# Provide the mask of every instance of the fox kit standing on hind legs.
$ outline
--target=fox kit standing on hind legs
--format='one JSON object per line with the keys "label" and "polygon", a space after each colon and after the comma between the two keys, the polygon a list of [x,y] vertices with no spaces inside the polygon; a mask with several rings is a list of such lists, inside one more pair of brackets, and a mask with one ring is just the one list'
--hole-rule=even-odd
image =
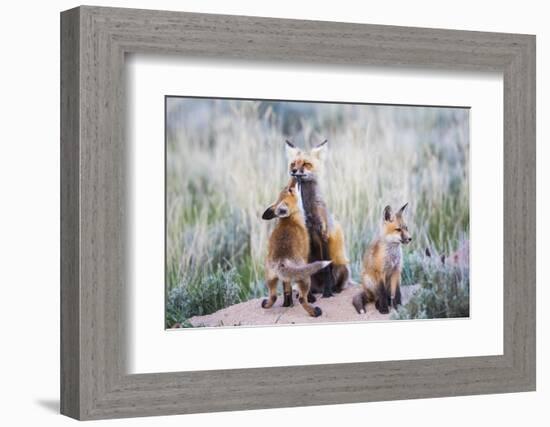
{"label": "fox kit standing on hind legs", "polygon": [[295,280],[299,289],[299,302],[310,316],[317,317],[322,314],[321,308],[310,305],[307,297],[310,291],[310,276],[330,264],[330,261],[317,261],[308,264],[309,244],[309,237],[304,218],[299,192],[296,186],[296,181],[293,177],[290,182],[281,192],[277,201],[264,212],[262,219],[269,220],[277,217],[278,221],[269,239],[268,254],[266,261],[266,283],[269,290],[269,298],[262,301],[262,308],[271,308],[277,299],[277,287],[279,279],[283,282],[284,292],[284,306],[292,305],[291,282]]}
{"label": "fox kit standing on hind legs", "polygon": [[384,220],[380,236],[371,243],[365,253],[363,261],[362,284],[362,292],[353,298],[353,305],[359,313],[364,313],[366,304],[375,300],[375,305],[380,313],[388,313],[391,306],[395,308],[401,303],[400,285],[402,266],[402,244],[408,244],[412,239],[407,226],[403,218],[403,213],[408,204],[406,204],[394,215],[389,205],[385,207],[383,215]]}
{"label": "fox kit standing on hind legs", "polygon": [[[346,284],[349,278],[348,262],[345,251],[343,231],[339,223],[333,219],[323,198],[320,188],[320,175],[322,171],[322,161],[327,149],[327,140],[321,143],[308,152],[303,152],[290,142],[286,140],[286,151],[289,163],[289,174],[298,180],[301,195],[310,239],[309,261],[331,260],[332,264],[324,270],[311,276],[313,293],[323,292],[323,297],[331,297],[333,292],[340,292]],[[310,301],[315,301],[314,295],[309,295]]]}

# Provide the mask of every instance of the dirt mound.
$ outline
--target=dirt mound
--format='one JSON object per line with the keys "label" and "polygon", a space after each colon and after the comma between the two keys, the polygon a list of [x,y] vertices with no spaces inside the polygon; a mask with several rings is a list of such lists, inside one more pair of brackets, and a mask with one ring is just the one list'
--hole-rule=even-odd
{"label": "dirt mound", "polygon": [[[323,298],[317,294],[317,300],[313,305],[321,308],[322,315],[315,318],[308,316],[297,300],[295,291],[293,293],[294,305],[290,307],[282,307],[283,299],[281,295],[271,309],[262,309],[261,304],[262,298],[251,300],[228,307],[208,315],[191,317],[189,321],[194,327],[237,326],[251,326],[266,325],[324,323],[331,322],[347,322],[385,320],[389,319],[390,314],[380,314],[373,304],[368,304],[366,313],[358,314],[352,305],[352,298],[361,288],[354,286],[346,287],[340,294],[335,294],[330,298]],[[417,285],[411,286],[402,286],[402,301],[404,305],[418,289]]]}

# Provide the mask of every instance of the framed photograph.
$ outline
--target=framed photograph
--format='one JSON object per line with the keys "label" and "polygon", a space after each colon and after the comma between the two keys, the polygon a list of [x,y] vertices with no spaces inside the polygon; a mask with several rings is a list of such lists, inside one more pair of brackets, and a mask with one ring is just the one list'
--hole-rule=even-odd
{"label": "framed photograph", "polygon": [[[403,319],[470,318],[469,277],[469,108],[365,104],[166,96],[166,185],[166,328],[289,325],[295,324]],[[277,304],[279,293],[283,298],[282,304]]]}
{"label": "framed photograph", "polygon": [[329,404],[535,390],[535,36],[111,8],[84,6],[61,13],[61,412],[79,420]]}

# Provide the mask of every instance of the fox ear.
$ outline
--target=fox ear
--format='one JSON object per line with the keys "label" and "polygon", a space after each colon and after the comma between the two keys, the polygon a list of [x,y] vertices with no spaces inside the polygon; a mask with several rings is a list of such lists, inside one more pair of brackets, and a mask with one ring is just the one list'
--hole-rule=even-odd
{"label": "fox ear", "polygon": [[324,140],[324,141],[314,147],[311,152],[313,156],[314,156],[320,160],[324,159],[328,150],[328,140]]}
{"label": "fox ear", "polygon": [[393,213],[391,208],[389,205],[385,207],[383,213],[384,221],[389,222],[393,220]]}
{"label": "fox ear", "polygon": [[397,216],[401,217],[404,211],[408,205],[408,201],[405,205],[403,205],[397,213]]}
{"label": "fox ear", "polygon": [[298,153],[299,153],[299,149],[291,142],[289,140],[285,140],[285,149],[287,158],[289,161],[295,158]]}
{"label": "fox ear", "polygon": [[266,209],[262,216],[262,219],[266,220],[270,220],[276,217],[274,208],[275,207],[271,206]]}

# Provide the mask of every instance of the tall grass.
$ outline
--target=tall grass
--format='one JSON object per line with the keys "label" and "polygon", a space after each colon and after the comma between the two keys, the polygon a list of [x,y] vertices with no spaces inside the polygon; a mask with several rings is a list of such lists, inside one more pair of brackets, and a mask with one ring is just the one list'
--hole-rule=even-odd
{"label": "tall grass", "polygon": [[[452,253],[469,237],[469,144],[468,109],[449,108],[247,101],[169,98],[167,102],[167,233],[166,274],[168,299],[167,325],[264,294],[263,265],[272,223],[260,220],[263,210],[273,201],[288,178],[283,140],[289,139],[306,148],[325,139],[329,140],[329,155],[325,165],[324,194],[331,212],[343,226],[353,277],[358,281],[362,254],[367,244],[378,231],[384,206],[389,204],[397,208],[408,201],[407,217],[414,240],[405,250],[408,255],[420,253],[427,247],[438,253]],[[232,289],[229,297],[221,297],[219,288]]]}

